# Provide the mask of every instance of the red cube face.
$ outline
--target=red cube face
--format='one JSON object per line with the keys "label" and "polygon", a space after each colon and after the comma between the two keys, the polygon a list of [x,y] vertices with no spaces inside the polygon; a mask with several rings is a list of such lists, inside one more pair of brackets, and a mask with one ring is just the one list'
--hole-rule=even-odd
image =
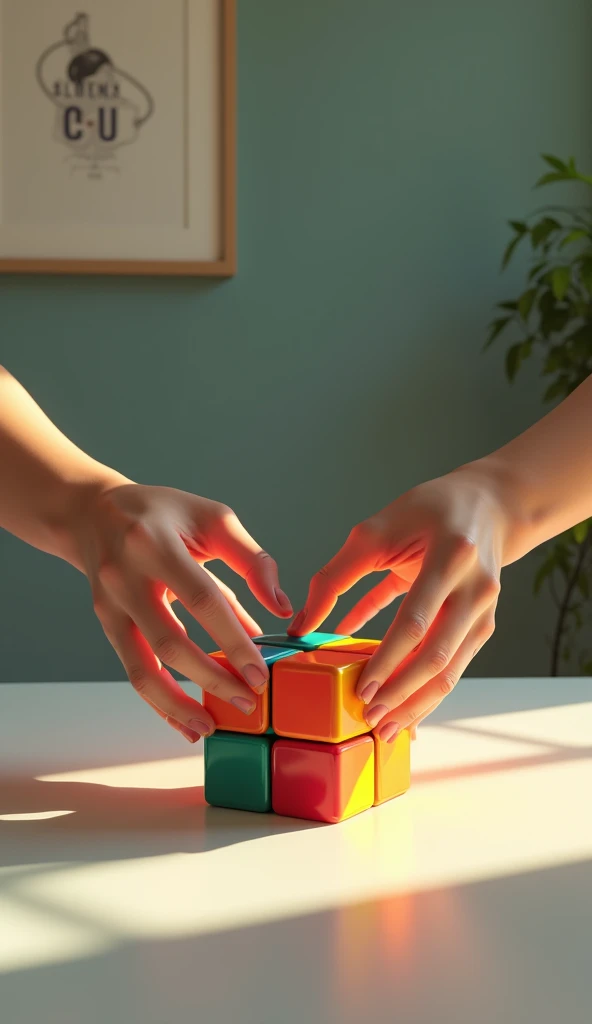
{"label": "red cube face", "polygon": [[272,747],[272,804],[274,812],[281,815],[336,823],[371,807],[374,801],[374,744],[372,736],[365,735],[338,743],[321,743],[284,739],[277,740]]}

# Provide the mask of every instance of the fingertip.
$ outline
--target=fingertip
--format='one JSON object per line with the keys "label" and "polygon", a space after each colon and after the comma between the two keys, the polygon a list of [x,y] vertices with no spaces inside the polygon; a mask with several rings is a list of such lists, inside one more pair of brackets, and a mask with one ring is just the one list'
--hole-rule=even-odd
{"label": "fingertip", "polygon": [[291,624],[288,626],[287,631],[288,635],[295,636],[302,635],[305,631],[303,627],[307,614],[306,609],[302,609],[296,616]]}
{"label": "fingertip", "polygon": [[293,608],[290,600],[283,590],[278,587],[274,589],[274,595],[281,612],[281,617],[287,618],[293,616]]}

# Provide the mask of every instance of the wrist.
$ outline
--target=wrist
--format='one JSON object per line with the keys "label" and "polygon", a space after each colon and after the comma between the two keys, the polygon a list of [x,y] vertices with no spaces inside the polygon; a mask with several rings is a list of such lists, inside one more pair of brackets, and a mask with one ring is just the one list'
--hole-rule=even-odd
{"label": "wrist", "polygon": [[500,519],[502,534],[502,564],[507,565],[519,559],[538,544],[538,515],[534,500],[535,489],[528,473],[521,465],[519,470],[503,448],[487,456],[459,468],[457,472],[468,473],[486,493]]}
{"label": "wrist", "polygon": [[81,555],[83,528],[103,494],[114,487],[133,483],[129,479],[109,467],[91,461],[91,463],[76,479],[60,481],[50,502],[46,518],[46,524],[49,540],[48,550],[83,571],[83,560]]}

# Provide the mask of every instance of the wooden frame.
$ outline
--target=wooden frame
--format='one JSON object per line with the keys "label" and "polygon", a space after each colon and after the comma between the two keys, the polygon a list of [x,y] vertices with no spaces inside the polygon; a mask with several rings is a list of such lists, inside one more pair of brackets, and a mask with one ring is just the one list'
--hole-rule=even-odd
{"label": "wooden frame", "polygon": [[236,0],[219,0],[221,21],[220,30],[221,53],[220,58],[220,92],[221,100],[220,163],[222,179],[220,193],[221,197],[220,226],[221,251],[218,259],[210,261],[139,259],[0,258],[0,274],[61,274],[186,276],[231,277],[236,273]]}

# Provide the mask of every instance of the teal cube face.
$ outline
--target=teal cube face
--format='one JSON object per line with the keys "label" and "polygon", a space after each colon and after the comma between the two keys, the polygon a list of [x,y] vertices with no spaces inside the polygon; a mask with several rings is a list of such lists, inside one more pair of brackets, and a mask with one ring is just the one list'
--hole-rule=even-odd
{"label": "teal cube face", "polygon": [[290,636],[286,634],[276,634],[264,635],[252,638],[255,644],[267,647],[279,647],[289,649],[296,651],[311,651],[317,649],[323,645],[340,640],[349,639],[344,635],[320,632],[312,632],[299,637]]}
{"label": "teal cube face", "polygon": [[205,799],[208,804],[219,807],[260,812],[271,812],[271,749],[275,736],[271,731],[262,735],[252,735],[230,732],[218,731],[205,740],[204,764],[205,768]]}

